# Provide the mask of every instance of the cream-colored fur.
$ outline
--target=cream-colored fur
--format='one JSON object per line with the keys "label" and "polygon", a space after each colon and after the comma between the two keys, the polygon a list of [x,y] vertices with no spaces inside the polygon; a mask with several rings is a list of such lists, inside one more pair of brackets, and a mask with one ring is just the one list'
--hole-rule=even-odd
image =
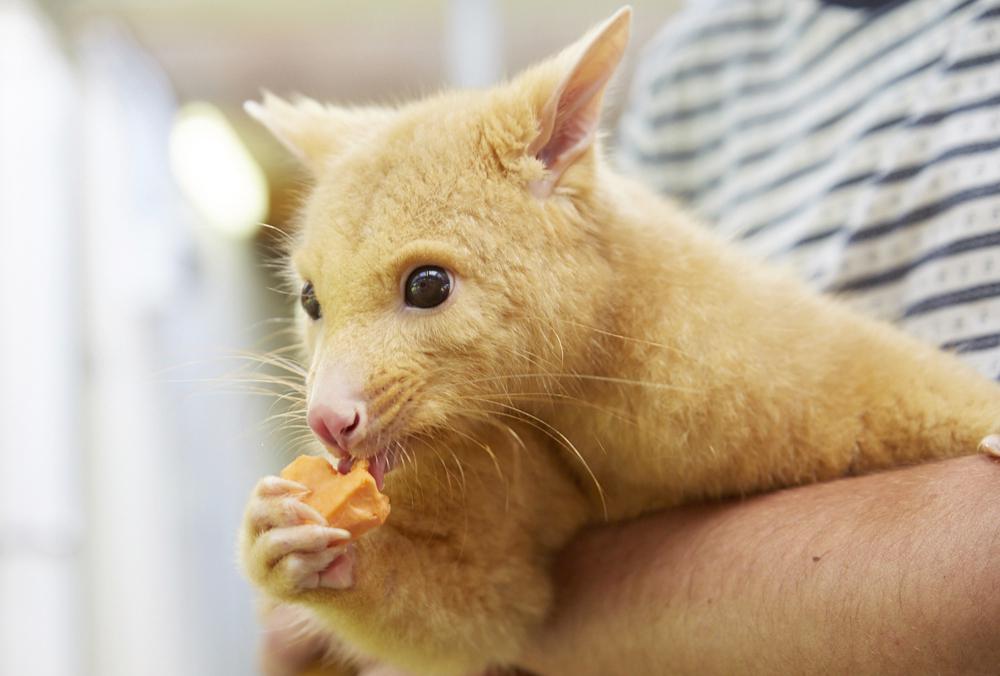
{"label": "cream-colored fur", "polygon": [[[592,135],[601,93],[625,46],[629,12],[618,14],[561,55],[492,90],[445,93],[394,109],[344,109],[269,97],[249,109],[304,160],[315,179],[290,258],[296,279],[312,281],[324,312],[321,321],[301,320],[310,376],[332,364],[345,364],[361,377],[372,418],[371,442],[398,447],[406,460],[385,479],[393,511],[386,524],[357,542],[353,587],[339,590],[316,585],[316,576],[340,551],[336,533],[306,525],[292,488],[266,479],[249,506],[242,556],[251,580],[268,595],[306,608],[349,652],[424,674],[460,674],[515,661],[549,609],[548,560],[577,530],[598,519],[620,519],[684,502],[740,495],[972,451],[1000,418],[1000,389],[958,361],[806,289],[799,281],[751,260],[671,204],[609,170]],[[455,292],[442,307],[425,312],[403,307],[400,280],[419,264],[441,264],[457,276]]]}

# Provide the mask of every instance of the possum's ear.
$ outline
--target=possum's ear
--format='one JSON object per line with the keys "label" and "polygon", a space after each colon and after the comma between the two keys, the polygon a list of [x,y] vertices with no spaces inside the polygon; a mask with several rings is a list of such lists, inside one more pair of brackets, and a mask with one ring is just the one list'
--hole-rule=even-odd
{"label": "possum's ear", "polygon": [[627,5],[557,56],[553,61],[525,74],[539,85],[536,89],[536,99],[539,133],[528,147],[528,152],[540,161],[547,171],[544,177],[531,182],[530,187],[535,196],[544,197],[550,194],[567,168],[591,147],[598,128],[604,92],[628,46],[632,10]]}
{"label": "possum's ear", "polygon": [[269,92],[264,92],[262,102],[248,101],[244,104],[245,111],[269,130],[279,141],[311,170],[315,171],[325,160],[339,152],[363,135],[368,122],[384,117],[385,112],[378,109],[354,109],[323,105],[309,98],[298,98],[293,102],[289,102]]}

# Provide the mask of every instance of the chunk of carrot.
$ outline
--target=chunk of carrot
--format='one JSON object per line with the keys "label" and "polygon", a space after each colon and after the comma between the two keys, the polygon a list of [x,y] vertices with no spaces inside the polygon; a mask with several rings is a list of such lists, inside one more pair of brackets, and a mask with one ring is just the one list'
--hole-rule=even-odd
{"label": "chunk of carrot", "polygon": [[281,477],[307,486],[312,491],[301,500],[318,511],[327,521],[330,526],[344,529],[351,533],[351,539],[356,539],[385,522],[390,510],[389,498],[378,491],[374,479],[367,469],[367,461],[357,460],[348,474],[341,474],[323,457],[300,455],[281,471]]}

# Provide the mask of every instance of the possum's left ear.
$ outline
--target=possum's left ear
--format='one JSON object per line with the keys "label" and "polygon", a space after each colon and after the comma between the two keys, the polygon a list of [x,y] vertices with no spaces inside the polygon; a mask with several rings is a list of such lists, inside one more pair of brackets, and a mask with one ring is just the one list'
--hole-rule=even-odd
{"label": "possum's left ear", "polygon": [[535,196],[546,197],[551,193],[566,169],[590,147],[598,129],[604,92],[623,57],[629,40],[631,8],[626,6],[559,55],[554,62],[559,71],[554,90],[550,90],[538,115],[539,134],[528,147],[528,153],[541,161],[547,171],[544,177],[531,182],[530,187]]}
{"label": "possum's left ear", "polygon": [[309,98],[298,98],[292,103],[265,91],[261,102],[247,101],[244,105],[245,111],[264,126],[290,151],[313,172],[326,160],[357,140],[376,118],[381,119],[385,114],[383,110],[360,108],[354,109],[323,105]]}

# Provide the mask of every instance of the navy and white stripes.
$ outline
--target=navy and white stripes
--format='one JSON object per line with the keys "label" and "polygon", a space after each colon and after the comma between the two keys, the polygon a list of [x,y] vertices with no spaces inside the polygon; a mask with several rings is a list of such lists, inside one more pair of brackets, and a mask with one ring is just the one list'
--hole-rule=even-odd
{"label": "navy and white stripes", "polygon": [[645,49],[620,131],[618,158],[622,167],[664,192],[685,201],[721,232],[738,239],[758,255],[789,265],[820,288],[842,294],[860,310],[898,323],[905,329],[935,344],[960,351],[966,360],[993,378],[1000,373],[1000,0],[919,0],[884,2],[874,9],[855,9],[812,0],[701,0],[694,2]]}

